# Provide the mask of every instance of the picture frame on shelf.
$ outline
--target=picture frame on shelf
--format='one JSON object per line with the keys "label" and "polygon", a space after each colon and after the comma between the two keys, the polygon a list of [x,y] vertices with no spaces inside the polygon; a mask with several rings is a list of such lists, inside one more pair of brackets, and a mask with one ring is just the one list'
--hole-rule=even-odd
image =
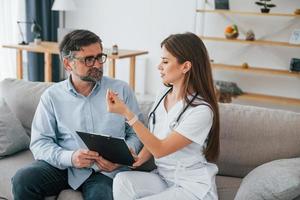
{"label": "picture frame on shelf", "polygon": [[215,9],[229,10],[229,0],[214,0],[215,4]]}
{"label": "picture frame on shelf", "polygon": [[295,29],[292,33],[292,34],[289,41],[290,44],[300,44],[300,29]]}

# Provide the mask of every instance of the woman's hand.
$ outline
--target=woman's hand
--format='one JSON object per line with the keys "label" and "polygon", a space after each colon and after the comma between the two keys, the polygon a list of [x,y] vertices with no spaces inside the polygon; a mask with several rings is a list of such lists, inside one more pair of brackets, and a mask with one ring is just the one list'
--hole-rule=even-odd
{"label": "woman's hand", "polygon": [[108,89],[106,94],[107,108],[108,112],[116,113],[122,115],[124,115],[126,111],[128,109],[125,103],[119,98],[117,93],[114,92],[109,89]]}
{"label": "woman's hand", "polygon": [[129,167],[134,169],[142,165],[145,161],[140,157],[136,154],[134,150],[130,148],[131,149],[129,149],[135,161],[131,167]]}

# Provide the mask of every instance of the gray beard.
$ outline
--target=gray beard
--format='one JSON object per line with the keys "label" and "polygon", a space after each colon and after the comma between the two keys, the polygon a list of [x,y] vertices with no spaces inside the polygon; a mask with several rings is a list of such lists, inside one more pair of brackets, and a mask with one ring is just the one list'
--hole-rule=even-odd
{"label": "gray beard", "polygon": [[86,76],[79,76],[82,81],[90,82],[94,83],[100,81],[102,79],[103,75],[103,70],[102,68],[98,69],[94,67],[93,67],[89,69]]}

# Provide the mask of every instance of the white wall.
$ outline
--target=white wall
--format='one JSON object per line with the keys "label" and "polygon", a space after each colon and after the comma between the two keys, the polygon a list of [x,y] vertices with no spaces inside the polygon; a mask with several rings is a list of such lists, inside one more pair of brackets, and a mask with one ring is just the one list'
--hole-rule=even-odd
{"label": "white wall", "polygon": [[[137,85],[143,85],[144,80],[146,93],[154,95],[160,86],[160,78],[157,69],[157,65],[160,59],[160,42],[171,33],[180,33],[188,31],[199,33],[203,33],[208,36],[222,36],[226,25],[235,23],[240,26],[241,34],[240,38],[244,38],[243,33],[249,29],[253,29],[256,34],[256,38],[263,38],[269,40],[288,41],[293,29],[300,28],[300,20],[287,17],[268,17],[233,15],[225,17],[218,14],[207,14],[203,15],[195,12],[196,8],[208,8],[213,7],[213,0],[208,0],[208,4],[205,4],[203,0],[128,0],[124,1],[120,0],[75,0],[79,10],[68,12],[66,16],[67,21],[66,26],[70,28],[82,28],[89,29],[100,35],[104,42],[104,46],[109,47],[115,43],[119,45],[119,48],[145,50],[150,51],[148,55],[142,57],[138,57],[137,64]],[[205,42],[209,50],[210,56],[217,62],[223,62],[229,64],[239,64],[246,62],[253,66],[269,67],[279,69],[288,69],[291,57],[300,57],[300,48],[295,48],[268,46],[258,46],[210,42]],[[216,79],[235,81],[245,91],[281,96],[300,98],[300,78],[287,77],[283,76],[274,76],[217,71],[214,75]],[[300,0],[272,0],[278,6],[271,10],[275,12],[293,12],[296,8],[300,8]],[[230,0],[230,6],[232,10],[259,11],[259,7],[254,4],[254,0]],[[117,78],[128,80],[127,76],[128,72],[128,61],[117,62]],[[139,74],[146,73],[139,78]]]}
{"label": "white wall", "polygon": [[[66,13],[66,26],[74,28],[85,28],[93,31],[100,35],[106,47],[111,47],[114,43],[118,44],[119,48],[127,49],[148,50],[149,54],[141,57],[137,57],[137,66],[136,85],[143,84],[143,78],[139,79],[139,68],[145,68],[146,93],[155,94],[160,85],[160,78],[157,70],[157,66],[160,60],[160,42],[170,34],[179,32],[194,31],[195,14],[196,0],[128,0],[124,1],[120,0],[89,0],[85,1],[79,0],[75,0],[78,10]],[[117,77],[127,81],[128,67],[127,59],[124,63],[117,63]],[[140,65],[138,63],[146,63],[146,66]]]}

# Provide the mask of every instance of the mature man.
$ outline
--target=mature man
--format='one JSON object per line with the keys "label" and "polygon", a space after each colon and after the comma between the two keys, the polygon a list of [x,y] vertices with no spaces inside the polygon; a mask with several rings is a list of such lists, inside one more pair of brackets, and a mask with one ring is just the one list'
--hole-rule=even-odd
{"label": "mature man", "polygon": [[115,114],[108,113],[106,109],[105,97],[107,89],[110,88],[118,93],[130,108],[140,117],[142,116],[133,93],[126,83],[103,76],[103,64],[106,60],[107,56],[103,51],[101,40],[98,36],[91,32],[86,30],[75,30],[65,36],[59,47],[61,55],[65,68],[70,74],[67,80],[55,84],[45,91],[42,95],[34,117],[31,133],[31,141],[30,148],[36,160],[33,164],[18,171],[12,180],[13,188],[13,193],[15,200],[29,200],[42,199],[46,196],[57,195],[61,190],[71,188],[82,191],[84,199],[96,199],[107,200],[112,199],[112,179],[117,172],[129,169],[128,168],[104,159],[96,152],[85,149],[85,145],[76,133],[76,131],[81,131],[99,133],[103,133],[125,138],[128,146],[137,152],[140,148],[141,144],[134,132],[125,122],[125,119]]}

